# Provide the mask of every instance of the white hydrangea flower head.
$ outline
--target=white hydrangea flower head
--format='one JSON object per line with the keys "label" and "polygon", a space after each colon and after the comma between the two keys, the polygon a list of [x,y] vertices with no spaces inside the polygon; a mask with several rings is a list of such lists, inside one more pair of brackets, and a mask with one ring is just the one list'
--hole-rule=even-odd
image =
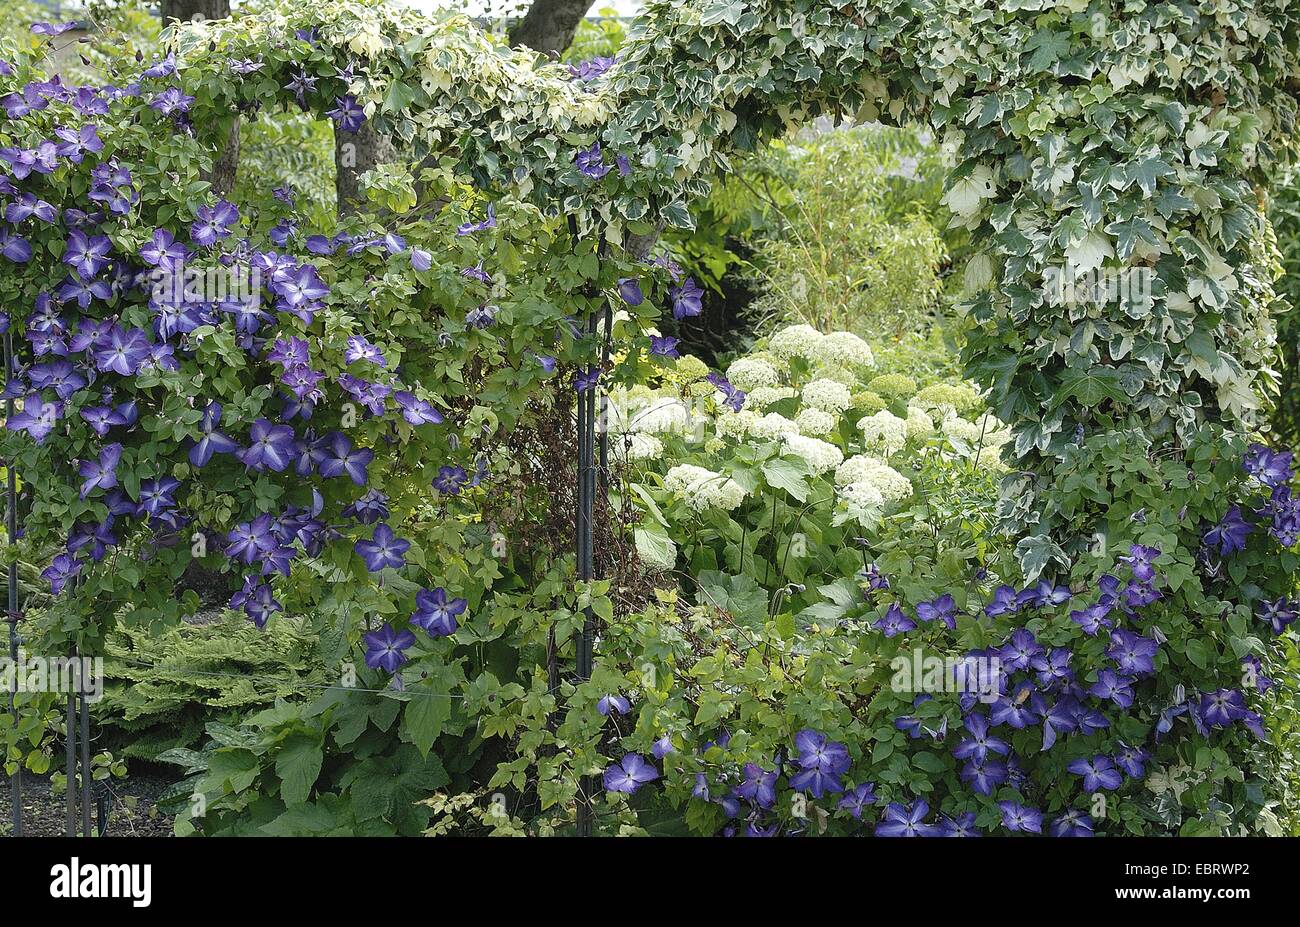
{"label": "white hydrangea flower head", "polygon": [[885,503],[884,497],[880,490],[870,483],[866,482],[856,482],[845,486],[841,491],[841,497],[851,505],[855,505],[859,507],[879,509],[883,507]]}
{"label": "white hydrangea flower head", "polygon": [[819,378],[811,381],[802,389],[801,398],[803,405],[838,415],[850,408],[852,404],[852,397],[850,389],[842,383],[829,379]]}
{"label": "white hydrangea flower head", "polygon": [[753,436],[762,440],[776,440],[785,436],[799,434],[799,427],[795,422],[777,413],[768,413],[750,423],[748,432]]}
{"label": "white hydrangea flower head", "polygon": [[923,437],[934,432],[935,428],[934,421],[926,411],[917,406],[909,406],[907,419],[905,421],[907,430],[910,437]]}
{"label": "white hydrangea flower head", "polygon": [[746,399],[746,407],[756,410],[761,410],[779,401],[793,397],[798,394],[794,388],[782,386],[770,387],[763,386],[748,392]]}
{"label": "white hydrangea flower head", "polygon": [[756,413],[748,409],[744,409],[738,413],[724,412],[717,416],[715,422],[717,434],[721,437],[728,437],[738,439],[743,438],[749,431],[752,425],[759,417]]}
{"label": "white hydrangea flower head", "polygon": [[821,437],[830,434],[836,427],[838,423],[838,418],[830,413],[816,408],[805,408],[796,415],[795,422],[801,434],[811,436]]}
{"label": "white hydrangea flower head", "polygon": [[797,434],[785,436],[784,441],[785,448],[806,461],[810,469],[816,476],[836,469],[844,459],[842,451],[835,445],[817,438]]}
{"label": "white hydrangea flower head", "polygon": [[818,344],[825,336],[814,328],[805,324],[795,324],[779,330],[770,337],[767,349],[779,357],[787,360],[792,357],[815,358]]}
{"label": "white hydrangea flower head", "polygon": [[656,459],[661,458],[665,449],[662,441],[653,435],[637,432],[631,434],[627,441],[625,458],[629,461],[636,461]]}
{"label": "white hydrangea flower head", "polygon": [[910,404],[916,405],[928,411],[938,411],[944,414],[949,410],[959,413],[973,409],[980,404],[979,394],[975,387],[966,383],[953,384],[945,383],[936,383],[924,388],[911,400]]}
{"label": "white hydrangea flower head", "polygon": [[835,476],[835,482],[837,486],[841,487],[864,480],[868,473],[885,465],[883,461],[867,455],[855,455],[844,461],[837,469]]}
{"label": "white hydrangea flower head", "polygon": [[835,475],[835,484],[843,489],[856,484],[870,486],[880,493],[886,503],[898,502],[912,495],[913,487],[909,479],[879,459],[868,455],[855,455],[842,463],[837,469]]}
{"label": "white hydrangea flower head", "polygon": [[835,524],[841,524],[847,521],[853,521],[867,528],[873,527],[879,521],[886,501],[880,491],[872,484],[865,482],[855,482],[844,487],[840,493],[840,501],[843,507],[842,512],[835,519]]}
{"label": "white hydrangea flower head", "polygon": [[694,423],[690,408],[680,399],[667,397],[653,400],[648,405],[634,410],[628,414],[628,430],[647,433],[686,433],[692,430]]}
{"label": "white hydrangea flower head", "polygon": [[873,352],[867,342],[857,335],[847,331],[838,331],[825,334],[814,346],[814,357],[823,363],[851,368],[869,368],[875,365]]}
{"label": "white hydrangea flower head", "polygon": [[901,450],[906,445],[908,434],[906,421],[886,410],[882,410],[874,415],[863,418],[858,424],[864,435],[866,443],[871,448],[882,450],[887,457]]}
{"label": "white hydrangea flower head", "polygon": [[665,489],[683,496],[688,506],[698,512],[718,508],[730,511],[737,507],[745,498],[745,490],[738,483],[722,474],[694,465],[683,464],[672,467],[664,476]]}
{"label": "white hydrangea flower head", "polygon": [[780,374],[768,361],[751,357],[737,359],[726,370],[726,378],[735,387],[748,393],[760,387],[774,387],[780,384]]}
{"label": "white hydrangea flower head", "polygon": [[909,498],[913,493],[913,487],[911,481],[905,476],[893,468],[886,465],[878,468],[867,474],[865,481],[876,488],[881,494],[887,503],[897,503]]}

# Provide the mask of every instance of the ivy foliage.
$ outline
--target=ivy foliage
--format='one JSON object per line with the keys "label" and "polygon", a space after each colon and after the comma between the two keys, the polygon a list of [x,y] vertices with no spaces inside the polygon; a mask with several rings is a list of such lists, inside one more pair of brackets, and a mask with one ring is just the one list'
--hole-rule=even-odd
{"label": "ivy foliage", "polygon": [[[1256,531],[1249,546],[1206,557],[1203,530],[1256,499],[1240,465],[1273,385],[1272,267],[1263,190],[1294,136],[1297,15],[1290,1],[1185,3],[740,0],[652,1],[629,31],[617,61],[593,81],[501,43],[457,17],[432,20],[393,6],[335,2],[274,8],[228,22],[182,26],[167,35],[169,56],[144,68],[126,63],[91,103],[38,79],[39,39],[7,51],[0,96],[16,102],[0,126],[11,200],[36,195],[60,216],[8,229],[1,289],[26,366],[10,389],[23,404],[1,448],[33,491],[25,544],[67,544],[49,576],[68,590],[54,610],[52,642],[99,648],[123,602],[140,625],[173,624],[196,603],[169,594],[193,558],[245,573],[245,606],[260,619],[282,607],[312,613],[351,645],[371,630],[361,692],[305,711],[277,704],[184,762],[214,808],[211,831],[412,830],[429,812],[410,812],[407,792],[439,788],[452,773],[532,795],[539,813],[571,806],[581,779],[618,757],[597,706],[630,678],[623,662],[599,665],[592,681],[548,679],[585,611],[616,623],[609,581],[574,586],[565,559],[497,556],[490,522],[509,508],[516,532],[541,525],[536,507],[562,482],[536,470],[578,392],[640,379],[665,286],[632,246],[668,226],[690,228],[690,205],[736,154],[821,115],[927,123],[953,161],[943,202],[969,237],[966,367],[1010,429],[1000,519],[1016,540],[1020,578],[1086,587],[1133,542],[1157,547],[1168,594],[1156,608],[1169,653],[1114,737],[1147,737],[1170,700],[1223,691],[1261,644],[1251,628],[1258,608],[1293,591],[1295,556]],[[356,129],[358,114],[409,152],[411,162],[371,172],[372,210],[331,229],[298,228],[288,199],[222,207],[204,179],[236,116],[296,107]],[[707,729],[738,713],[754,727],[736,746],[768,756],[815,716],[828,736],[845,736],[914,793],[958,794],[947,763],[894,750],[898,736],[853,718],[854,697],[874,684],[857,651],[836,662],[838,707],[818,700],[823,677],[792,637],[777,652],[809,702],[790,703],[770,664],[747,649],[738,681],[725,650],[692,671],[711,686],[692,723]],[[193,245],[203,268],[258,265],[270,274],[270,311],[251,329],[217,313],[166,333],[139,281],[141,255],[159,234]],[[1166,749],[1212,772],[1199,803],[1222,792],[1254,827],[1267,801],[1246,780],[1246,733],[1195,729]],[[105,437],[90,426],[100,402],[122,418],[117,493],[83,490],[76,464],[100,459]],[[46,366],[50,332],[94,347],[93,386]],[[368,454],[365,480],[320,471],[310,448],[334,435]],[[604,327],[619,349],[604,369],[596,318],[625,277],[640,277],[647,293]],[[1023,788],[1055,810],[1069,804],[1059,753],[1044,753]],[[1104,672],[1102,649],[1057,614],[1034,627],[1054,644],[1078,643],[1089,680]],[[271,432],[307,445],[305,469],[258,465]],[[196,464],[188,451],[216,430],[206,409],[245,453]],[[403,553],[357,510],[361,482],[380,493]],[[1118,298],[1065,298],[1052,282],[1094,274],[1118,286]],[[295,337],[321,385],[284,400]],[[76,161],[48,139],[94,125],[104,146]],[[465,608],[450,634],[421,603],[436,590]],[[772,697],[758,719],[725,694],[736,683]],[[79,258],[79,234],[105,237],[112,268]],[[146,338],[149,362],[115,361],[128,331]],[[791,491],[797,464],[762,463],[774,490]],[[277,541],[248,559],[239,542],[274,522]],[[744,611],[756,597],[751,583],[731,576],[724,591]],[[1012,630],[972,616],[971,646]],[[359,763],[327,761],[370,736]],[[1218,807],[1187,831],[1228,827]],[[490,738],[511,744],[505,759],[483,749]],[[642,711],[637,739],[663,721]],[[694,819],[705,830],[717,809],[707,804]]]}

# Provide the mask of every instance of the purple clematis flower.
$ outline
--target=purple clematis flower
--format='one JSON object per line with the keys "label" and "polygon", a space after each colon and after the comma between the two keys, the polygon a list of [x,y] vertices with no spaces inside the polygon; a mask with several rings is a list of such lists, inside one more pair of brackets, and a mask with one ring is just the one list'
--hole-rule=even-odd
{"label": "purple clematis flower", "polygon": [[364,661],[371,669],[381,669],[391,674],[395,672],[409,659],[404,652],[416,642],[415,636],[410,631],[404,630],[398,632],[390,623],[386,623],[377,630],[364,635],[363,640],[367,648]]}
{"label": "purple clematis flower", "polygon": [[264,514],[250,522],[237,525],[228,533],[225,552],[228,556],[245,564],[251,564],[258,560],[266,553],[278,546],[278,542],[272,531],[272,515]]}
{"label": "purple clematis flower", "polygon": [[751,801],[760,808],[767,809],[775,805],[778,770],[765,770],[756,763],[749,762],[745,764],[742,771],[743,781],[732,791],[736,798]]}
{"label": "purple clematis flower", "polygon": [[290,426],[273,424],[265,418],[259,418],[251,425],[249,447],[236,452],[235,456],[248,470],[282,472],[287,469],[294,455],[294,432]]}
{"label": "purple clematis flower", "polygon": [[1082,609],[1071,611],[1069,616],[1071,620],[1080,625],[1088,636],[1095,636],[1103,629],[1109,629],[1114,625],[1107,618],[1113,607],[1111,603],[1099,602]]}
{"label": "purple clematis flower", "polygon": [[1205,723],[1217,727],[1222,727],[1242,718],[1248,711],[1243,694],[1238,690],[1220,689],[1214,692],[1202,694],[1199,704],[1199,714]]}
{"label": "purple clematis flower", "polygon": [[1153,659],[1158,649],[1157,642],[1128,631],[1122,629],[1112,632],[1106,654],[1118,664],[1118,669],[1124,673],[1134,675],[1144,675],[1154,672]]}
{"label": "purple clematis flower", "polygon": [[178,73],[176,60],[174,52],[169,52],[166,57],[143,71],[141,75],[144,78],[159,78],[173,76]]}
{"label": "purple clematis flower", "polygon": [[1130,566],[1134,578],[1140,582],[1148,582],[1155,577],[1154,561],[1162,554],[1160,550],[1153,547],[1137,544],[1132,544],[1128,555],[1119,557],[1119,561]]}
{"label": "purple clematis flower", "polygon": [[1121,749],[1114,758],[1115,764],[1128,776],[1135,779],[1142,779],[1145,775],[1145,764],[1150,758],[1150,753],[1143,749],[1126,745],[1121,742]]}
{"label": "purple clematis flower", "polygon": [[891,802],[884,811],[881,822],[875,827],[875,835],[879,837],[928,837],[934,834],[934,826],[923,821],[929,812],[928,803],[922,799],[916,799],[910,806]]}
{"label": "purple clematis flower", "polygon": [[601,375],[601,370],[597,367],[592,366],[584,370],[579,370],[575,373],[574,382],[574,388],[579,394],[597,386]]}
{"label": "purple clematis flower", "polygon": [[364,448],[354,449],[351,440],[341,433],[335,432],[327,438],[326,445],[327,455],[318,463],[318,472],[322,477],[330,478],[346,474],[357,486],[365,486],[368,481],[367,469],[374,456],[374,451]]}
{"label": "purple clematis flower", "polygon": [[174,508],[175,504],[174,493],[181,486],[180,481],[172,477],[161,477],[144,481],[140,484],[138,514],[154,517],[162,516],[170,509]]}
{"label": "purple clematis flower", "polygon": [[1275,452],[1259,443],[1252,443],[1243,459],[1243,466],[1247,473],[1259,482],[1270,487],[1279,487],[1290,483],[1294,477],[1293,460],[1293,451]]}
{"label": "purple clematis flower", "polygon": [[1010,671],[1022,670],[1029,667],[1033,659],[1043,653],[1043,649],[1037,642],[1033,633],[1027,629],[1023,628],[1015,630],[1006,644],[997,652],[1003,667]]}
{"label": "purple clematis flower", "polygon": [[80,572],[82,564],[69,554],[64,553],[55,557],[49,566],[40,575],[49,582],[51,587],[51,593],[56,596],[60,594],[69,580],[73,579]]}
{"label": "purple clematis flower", "polygon": [[1122,708],[1128,708],[1133,704],[1134,698],[1132,690],[1133,678],[1121,675],[1110,669],[1102,669],[1098,675],[1098,680],[1087,691],[1098,698],[1111,701]]}
{"label": "purple clematis flower", "polygon": [[[467,222],[459,226],[456,234],[463,237],[481,231],[496,227],[497,223],[494,204],[489,204],[486,211],[486,218],[478,222]],[[422,268],[416,267],[417,271]]]}
{"label": "purple clematis flower", "polygon": [[875,783],[867,782],[856,786],[850,785],[836,807],[847,812],[854,818],[860,820],[866,807],[876,803],[878,799],[875,793]]}
{"label": "purple clematis flower", "polygon": [[651,343],[650,352],[652,355],[670,358],[676,358],[680,356],[678,350],[679,339],[669,336],[651,336]]}
{"label": "purple clematis flower", "polygon": [[197,220],[190,226],[191,241],[202,247],[210,247],[218,241],[228,237],[231,233],[229,226],[237,222],[240,217],[238,209],[231,203],[222,198],[214,205],[200,207],[197,211]]}
{"label": "purple clematis flower", "polygon": [[148,106],[165,116],[170,116],[178,113],[185,114],[196,99],[192,96],[186,95],[180,88],[172,87],[154,95]]}
{"label": "purple clematis flower", "polygon": [[405,391],[394,391],[393,398],[401,411],[403,417],[409,424],[416,426],[427,424],[441,424],[445,418],[428,401],[416,398],[412,393]]}
{"label": "purple clematis flower", "polygon": [[79,414],[89,425],[94,432],[101,437],[106,436],[112,426],[128,426],[134,423],[137,415],[135,402],[122,403],[114,409],[106,406],[86,407],[82,408]]}
{"label": "purple clematis flower", "polygon": [[1246,540],[1254,528],[1243,516],[1239,505],[1232,505],[1221,522],[1205,534],[1203,540],[1205,546],[1215,551],[1222,557],[1244,549]]}
{"label": "purple clematis flower", "polygon": [[1040,685],[1049,688],[1070,681],[1073,677],[1070,665],[1073,655],[1069,648],[1057,647],[1046,653],[1041,653],[1033,657],[1030,662],[1030,666],[1035,672]]}
{"label": "purple clematis flower", "polygon": [[958,759],[971,759],[977,764],[984,764],[990,752],[1005,756],[1010,753],[1010,745],[1005,741],[990,734],[990,726],[984,715],[973,713],[964,718],[964,726],[971,736],[960,741],[953,751],[953,755]]}
{"label": "purple clematis flower", "polygon": [[746,400],[746,393],[733,386],[725,377],[717,373],[710,373],[704,379],[723,394],[723,404],[730,408],[735,412],[741,412]]}
{"label": "purple clematis flower", "polygon": [[170,232],[164,229],[156,229],[150,241],[140,249],[139,255],[149,265],[166,269],[179,269],[188,255],[188,249],[182,244],[178,243]]}
{"label": "purple clematis flower", "polygon": [[25,263],[31,259],[33,253],[31,245],[27,240],[16,235],[6,228],[0,228],[0,254],[13,263]]}
{"label": "purple clematis flower", "polygon": [[873,628],[882,631],[886,638],[891,638],[907,631],[915,630],[917,626],[915,622],[906,616],[902,609],[897,603],[893,603],[887,609],[886,614],[872,624]]}
{"label": "purple clematis flower", "polygon": [[1083,777],[1083,790],[1089,794],[1102,790],[1116,790],[1122,783],[1122,774],[1109,756],[1098,755],[1090,759],[1082,757],[1070,762],[1067,767],[1068,771]]}
{"label": "purple clematis flower", "polygon": [[702,303],[703,291],[693,279],[689,277],[679,286],[670,288],[669,295],[672,302],[674,319],[680,320],[689,317],[700,316],[703,308]]}
{"label": "purple clematis flower", "polygon": [[85,480],[81,487],[79,497],[84,499],[96,489],[108,490],[117,486],[116,470],[123,451],[121,443],[112,443],[102,449],[96,461],[82,461],[78,466],[78,472]]}
{"label": "purple clematis flower", "polygon": [[1092,818],[1080,811],[1072,809],[1067,811],[1055,819],[1050,830],[1051,835],[1055,837],[1094,837],[1094,826]]}
{"label": "purple clematis flower", "polygon": [[450,495],[458,495],[469,478],[466,472],[461,466],[442,466],[433,480],[433,488],[442,493]]}
{"label": "purple clematis flower", "polygon": [[10,223],[16,224],[30,218],[34,218],[47,224],[56,222],[59,214],[56,207],[30,193],[24,193],[18,199],[7,206],[4,212],[4,219]]}
{"label": "purple clematis flower", "polygon": [[79,229],[71,232],[68,238],[63,256],[62,262],[72,268],[81,280],[88,281],[96,277],[107,264],[112,248],[111,242],[106,235],[88,236]]}
{"label": "purple clematis flower", "polygon": [[387,504],[387,497],[382,493],[372,489],[343,509],[341,513],[343,517],[353,519],[363,524],[371,524],[388,519],[390,514]]}
{"label": "purple clematis flower", "polygon": [[34,365],[30,368],[28,376],[32,386],[39,390],[53,389],[60,399],[66,400],[79,390],[87,385],[86,380],[68,360],[59,359],[45,364]]}
{"label": "purple clematis flower", "polygon": [[956,606],[952,594],[943,594],[932,601],[919,603],[916,608],[916,615],[919,621],[928,622],[939,620],[950,629],[956,630]]}
{"label": "purple clematis flower", "polygon": [[41,35],[49,37],[55,37],[77,27],[77,21],[70,21],[59,24],[53,24],[46,22],[39,22],[31,25],[30,30],[33,34]]}
{"label": "purple clematis flower", "polygon": [[461,275],[466,278],[478,281],[486,285],[490,285],[492,281],[491,275],[485,270],[483,265],[484,261],[480,260],[473,267],[466,267],[461,270]]}
{"label": "purple clematis flower", "polygon": [[608,767],[603,773],[603,783],[606,791],[633,794],[643,785],[660,778],[656,768],[639,754],[626,754],[621,761]]}
{"label": "purple clematis flower", "polygon": [[1041,833],[1042,821],[1042,814],[1038,810],[1027,807],[1019,803],[1010,801],[999,801],[998,805],[1002,812],[1002,823],[1010,831]]}
{"label": "purple clematis flower", "polygon": [[1261,600],[1257,607],[1257,616],[1267,622],[1275,635],[1281,635],[1300,615],[1300,604],[1283,596],[1272,602]]}
{"label": "purple clematis flower", "polygon": [[41,444],[51,432],[62,414],[64,404],[60,402],[45,402],[38,392],[24,398],[22,410],[6,418],[5,427],[9,430],[26,432],[37,444]]}
{"label": "purple clematis flower", "polygon": [[624,278],[618,281],[618,290],[620,297],[627,305],[635,307],[641,305],[645,298],[638,279],[634,278]]}
{"label": "purple clematis flower", "polygon": [[388,567],[398,569],[406,564],[404,555],[411,545],[409,541],[396,537],[388,524],[380,523],[374,528],[372,540],[358,540],[353,547],[362,558],[369,572],[379,572]]}
{"label": "purple clematis flower", "polygon": [[578,152],[575,159],[576,164],[579,170],[584,176],[596,180],[600,180],[609,173],[611,167],[603,163],[603,155],[599,141],[595,142],[590,148]]}
{"label": "purple clematis flower", "polygon": [[363,109],[353,94],[345,94],[337,99],[335,108],[327,112],[328,116],[333,119],[340,130],[349,133],[356,133],[367,120]]}
{"label": "purple clematis flower", "polygon": [[1022,603],[1038,608],[1048,608],[1067,603],[1071,597],[1071,593],[1068,587],[1053,584],[1050,580],[1043,579],[1035,586],[1022,591],[1019,597]]}
{"label": "purple clematis flower", "polygon": [[619,715],[627,713],[630,709],[630,703],[626,698],[618,694],[607,694],[600,699],[597,704],[597,712],[603,716],[609,716],[610,714]]}
{"label": "purple clematis flower", "polygon": [[432,637],[443,637],[452,635],[458,627],[457,616],[463,614],[467,606],[467,601],[463,598],[450,599],[444,587],[438,587],[433,590],[420,590],[416,595],[416,611],[411,617],[411,623],[426,630]]}
{"label": "purple clematis flower", "polygon": [[189,450],[188,458],[195,467],[205,467],[216,453],[234,453],[240,449],[233,440],[215,430],[220,423],[222,412],[222,405],[214,401],[209,403],[204,412],[200,424],[202,435]]}

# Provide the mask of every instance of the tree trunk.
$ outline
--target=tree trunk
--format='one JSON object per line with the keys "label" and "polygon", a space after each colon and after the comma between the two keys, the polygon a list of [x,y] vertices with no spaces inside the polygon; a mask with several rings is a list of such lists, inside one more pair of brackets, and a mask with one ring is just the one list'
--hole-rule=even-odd
{"label": "tree trunk", "polygon": [[560,54],[571,44],[578,26],[593,4],[593,0],[535,0],[526,15],[510,30],[509,37],[512,45],[523,45],[544,54]]}
{"label": "tree trunk", "polygon": [[365,200],[360,188],[360,176],[375,166],[395,160],[397,155],[391,137],[376,131],[368,119],[354,134],[335,128],[335,153],[337,208],[340,216],[355,213]]}
{"label": "tree trunk", "polygon": [[224,19],[231,15],[230,0],[161,0],[160,8],[161,19],[164,26],[178,20],[191,21]]}
{"label": "tree trunk", "polygon": [[[161,0],[160,15],[164,27],[176,21],[197,21],[225,19],[231,15],[230,0]],[[234,188],[237,174],[239,154],[239,122],[236,116],[232,122],[227,142],[215,161],[209,179],[216,193],[223,195],[229,194]]]}

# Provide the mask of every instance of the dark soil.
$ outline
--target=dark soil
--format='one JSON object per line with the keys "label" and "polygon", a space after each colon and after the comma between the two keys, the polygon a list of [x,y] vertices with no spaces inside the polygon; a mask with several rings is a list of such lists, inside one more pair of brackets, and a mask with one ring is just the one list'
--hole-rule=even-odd
{"label": "dark soil", "polygon": [[[172,837],[172,817],[155,809],[155,800],[176,781],[146,772],[130,772],[127,777],[96,784],[97,791],[92,793],[92,828],[98,826],[99,809],[95,794],[103,795],[108,815],[105,835],[117,837]],[[66,794],[63,790],[52,794],[48,775],[38,777],[30,773],[24,773],[22,780],[23,836],[66,836]],[[10,783],[7,777],[0,780],[0,837],[12,837],[12,825]]]}

